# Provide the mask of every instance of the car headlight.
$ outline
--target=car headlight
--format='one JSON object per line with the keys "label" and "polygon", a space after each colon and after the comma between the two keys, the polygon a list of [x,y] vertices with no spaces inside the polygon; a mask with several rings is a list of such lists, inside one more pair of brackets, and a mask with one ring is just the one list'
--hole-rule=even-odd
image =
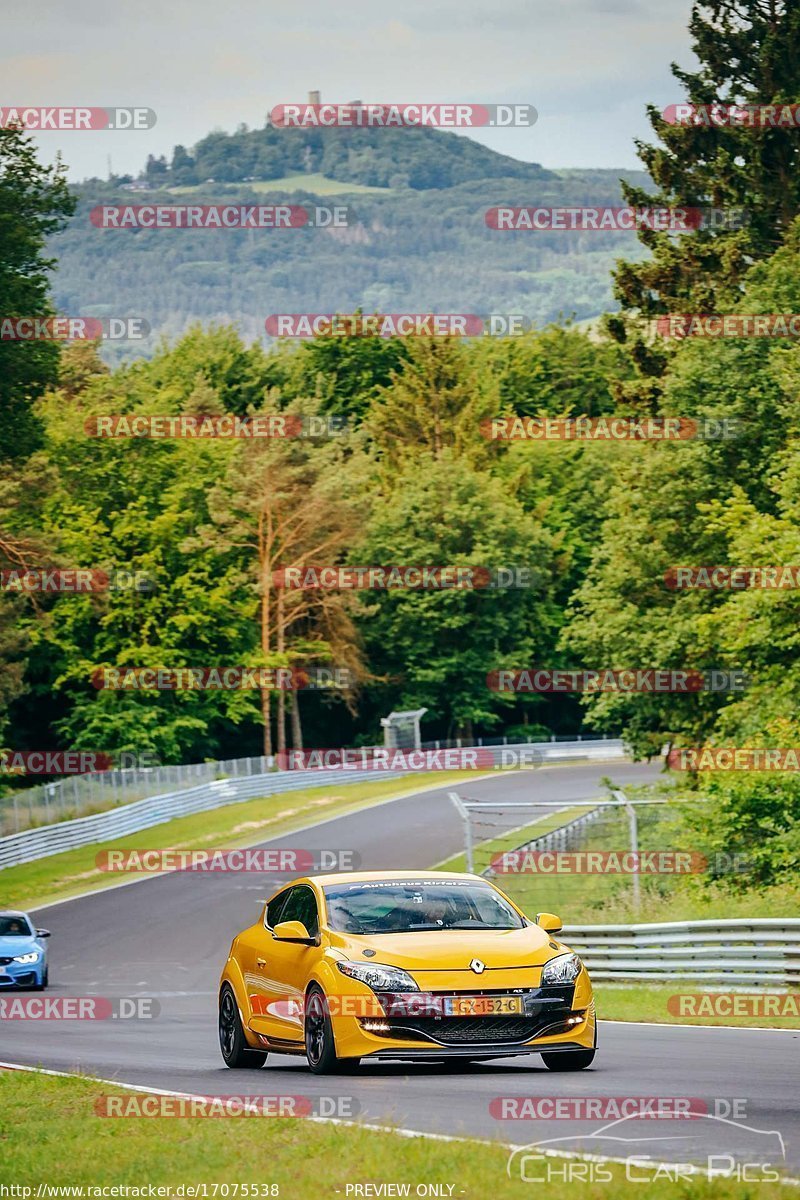
{"label": "car headlight", "polygon": [[340,961],[336,963],[340,972],[364,983],[376,992],[398,992],[419,991],[418,985],[408,973],[402,969],[387,965],[346,961]]}
{"label": "car headlight", "polygon": [[542,971],[541,982],[542,986],[570,983],[576,979],[582,968],[582,961],[576,953],[566,953],[554,957],[545,964]]}
{"label": "car headlight", "polygon": [[15,956],[13,960],[15,962],[26,964],[37,962],[39,958],[39,953],[34,951],[34,952],[27,953],[20,956]]}

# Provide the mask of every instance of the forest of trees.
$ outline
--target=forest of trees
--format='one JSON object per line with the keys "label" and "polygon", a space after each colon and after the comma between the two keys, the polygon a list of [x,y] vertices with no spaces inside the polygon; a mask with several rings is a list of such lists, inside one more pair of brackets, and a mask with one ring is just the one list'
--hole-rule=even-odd
{"label": "forest of trees", "polygon": [[316,172],[347,183],[371,187],[409,188],[419,190],[450,188],[465,182],[501,177],[533,183],[554,179],[554,174],[534,163],[523,162],[497,153],[465,137],[428,128],[348,129],[277,129],[268,122],[262,129],[249,130],[243,125],[232,135],[215,130],[190,150],[175,145],[170,162],[150,155],[144,171],[145,180],[155,187],[196,185],[210,181],[222,183],[277,179],[300,172]]}
{"label": "forest of trees", "polygon": [[[174,342],[197,322],[234,325],[246,341],[266,340],[264,321],[269,314],[286,312],[351,312],[358,308],[396,312],[520,313],[541,325],[564,318],[591,319],[613,306],[610,271],[618,255],[635,256],[639,247],[630,232],[501,232],[487,228],[484,213],[493,205],[623,204],[617,171],[569,172],[563,177],[543,172],[528,182],[498,174],[507,160],[486,149],[484,154],[497,160],[492,174],[446,188],[331,195],[300,191],[256,192],[253,184],[205,184],[190,195],[162,191],[126,192],[114,182],[89,181],[78,186],[76,214],[50,244],[59,264],[52,284],[59,311],[95,316],[137,316],[146,319],[153,333],[142,342],[107,343],[102,356],[111,365],[137,355],[152,356],[164,335]],[[97,230],[89,216],[96,204],[187,203],[346,204],[349,227],[294,230]],[[444,140],[438,152],[443,163],[466,138],[429,131]],[[646,173],[630,171],[625,177],[638,185],[647,179]]]}
{"label": "forest of trees", "polygon": [[[795,163],[798,131],[668,130],[653,111],[655,133],[669,149],[639,148],[663,204],[735,203],[770,218],[735,232],[641,236],[649,255],[618,263],[614,285],[621,308],[602,339],[563,325],[504,340],[322,338],[300,346],[247,344],[230,326],[195,327],[150,358],[108,369],[93,344],[75,344],[55,364],[35,346],[19,348],[2,398],[4,471],[0,494],[0,567],[59,565],[140,570],[154,580],[152,591],[56,596],[0,594],[0,741],[13,748],[44,745],[153,753],[164,762],[257,753],[263,748],[379,742],[379,718],[391,709],[427,707],[426,736],[487,735],[519,730],[623,732],[639,754],[657,754],[664,745],[798,745],[798,591],[757,589],[674,591],[664,577],[676,565],[800,563],[799,345],[791,338],[661,339],[645,319],[664,312],[698,311],[800,313],[800,194],[767,177],[766,162]],[[798,24],[793,4],[699,4],[692,31],[703,68],[696,77],[676,73],[692,98],[770,102],[798,94],[800,67],[779,49]],[[343,663],[355,682],[350,692],[286,692],[98,692],[90,680],[100,666],[288,665]],[[269,582],[276,568],[322,562],[530,567],[534,586],[509,590],[287,592]],[[489,671],[532,667],[742,670],[750,679],[745,691],[689,694],[503,695],[486,687]],[[490,441],[480,431],[486,417],[513,414],[556,417],[609,414],[740,419],[740,438],[668,442]],[[108,439],[86,436],[86,421],[107,414],[225,414],[344,416],[348,431],[331,437],[272,439]],[[793,778],[733,775],[712,781],[723,815],[720,837],[766,829],[788,862],[797,852],[800,791]],[[3,311],[18,311],[12,278],[44,275],[44,239],[70,214],[58,173],[38,168],[28,199],[38,224],[32,245],[11,245],[0,269]],[[18,172],[32,169],[25,135],[4,130],[0,142],[0,221],[19,203]]]}

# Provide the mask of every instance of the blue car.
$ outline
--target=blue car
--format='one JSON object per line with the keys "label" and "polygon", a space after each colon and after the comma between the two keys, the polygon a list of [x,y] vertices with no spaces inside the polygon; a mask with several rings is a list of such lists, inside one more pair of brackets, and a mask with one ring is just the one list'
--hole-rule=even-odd
{"label": "blue car", "polygon": [[42,990],[48,985],[47,949],[43,940],[50,937],[50,931],[35,928],[26,913],[13,911],[0,911],[0,988],[16,987]]}

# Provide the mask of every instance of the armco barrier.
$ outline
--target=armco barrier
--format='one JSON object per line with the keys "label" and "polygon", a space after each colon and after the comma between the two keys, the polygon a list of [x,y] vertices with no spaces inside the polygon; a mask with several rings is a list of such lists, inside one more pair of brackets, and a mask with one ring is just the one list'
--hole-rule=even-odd
{"label": "armco barrier", "polygon": [[[270,756],[244,757],[222,760],[147,766],[140,760],[147,755],[123,754],[119,766],[110,770],[70,776],[39,785],[0,794],[0,837],[61,821],[75,819],[153,796],[159,796],[222,779],[261,775],[275,768],[274,758]],[[570,743],[579,745],[608,741],[607,735],[587,734],[574,739],[561,735],[551,735],[549,742],[562,746]],[[472,744],[463,738],[422,742],[422,750],[437,750],[470,748]],[[477,738],[476,748],[497,749],[508,746],[508,737]],[[0,792],[4,782],[0,777]]]}
{"label": "armco barrier", "polygon": [[732,985],[781,986],[800,987],[800,918],[748,918],[624,925],[569,925],[564,927],[563,941],[582,956],[594,981],[669,982],[679,979],[699,981],[723,990]]}
{"label": "armco barrier", "polygon": [[[78,847],[119,838],[181,817],[259,797],[324,785],[329,781],[340,785],[374,779],[413,778],[413,771],[357,770],[330,769],[281,771],[217,780],[175,792],[146,798],[103,812],[25,831],[0,838],[0,869],[45,857]],[[625,751],[621,739],[552,743],[524,743],[513,746],[483,747],[483,753],[490,749],[494,764],[507,763],[512,751],[527,752],[530,761],[544,762],[625,757]]]}
{"label": "armco barrier", "polygon": [[[242,778],[219,780],[175,793],[143,799],[105,812],[27,831],[0,839],[0,869],[41,858],[74,848],[118,838],[141,831],[177,818],[256,798],[325,784],[320,771],[287,771]],[[384,772],[347,772],[347,783],[376,778],[377,773],[382,778],[397,778],[398,773]],[[327,777],[343,782],[341,772],[326,772]]]}

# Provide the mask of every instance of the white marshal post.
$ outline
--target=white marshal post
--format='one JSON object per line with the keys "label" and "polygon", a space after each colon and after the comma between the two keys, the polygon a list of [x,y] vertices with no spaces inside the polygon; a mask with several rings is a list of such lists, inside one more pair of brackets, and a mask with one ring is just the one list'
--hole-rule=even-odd
{"label": "white marshal post", "polygon": [[634,805],[630,803],[624,793],[617,789],[612,789],[612,794],[619,804],[625,807],[628,815],[630,847],[632,853],[635,857],[634,868],[632,875],[632,886],[634,911],[638,917],[641,910],[641,898],[640,875],[638,857],[639,852],[638,829],[638,820]]}

